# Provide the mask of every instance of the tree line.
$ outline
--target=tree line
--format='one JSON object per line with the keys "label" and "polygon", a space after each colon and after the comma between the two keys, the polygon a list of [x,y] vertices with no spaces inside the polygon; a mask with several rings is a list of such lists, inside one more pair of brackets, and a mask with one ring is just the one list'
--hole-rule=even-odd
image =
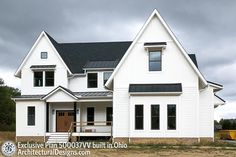
{"label": "tree line", "polygon": [[11,99],[13,96],[17,96],[20,95],[20,90],[16,88],[10,87],[6,85],[5,86],[4,80],[0,78],[0,131],[15,131],[15,102]]}
{"label": "tree line", "polygon": [[221,127],[220,131],[221,129],[224,130],[236,130],[236,119],[221,119],[218,123],[215,119],[214,123],[215,127],[216,125],[221,126]]}

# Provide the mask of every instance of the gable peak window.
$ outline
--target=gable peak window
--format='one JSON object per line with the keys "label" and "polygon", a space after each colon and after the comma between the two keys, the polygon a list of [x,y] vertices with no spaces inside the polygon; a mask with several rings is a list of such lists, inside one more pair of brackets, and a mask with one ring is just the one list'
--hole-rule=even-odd
{"label": "gable peak window", "polygon": [[161,71],[162,67],[162,56],[161,52],[162,54],[161,50],[156,50],[154,51],[149,51],[149,71]]}
{"label": "gable peak window", "polygon": [[98,74],[96,73],[87,73],[87,87],[90,88],[97,88],[98,86],[98,82],[97,84],[98,78]]}
{"label": "gable peak window", "polygon": [[48,57],[48,53],[46,52],[41,52],[41,59],[47,59]]}

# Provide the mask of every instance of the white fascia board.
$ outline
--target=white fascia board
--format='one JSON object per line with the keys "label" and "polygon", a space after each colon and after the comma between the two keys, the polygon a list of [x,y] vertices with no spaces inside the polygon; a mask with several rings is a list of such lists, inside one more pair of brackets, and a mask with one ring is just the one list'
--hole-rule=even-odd
{"label": "white fascia board", "polygon": [[53,49],[56,53],[59,58],[62,62],[64,66],[65,66],[69,73],[69,74],[73,74],[72,73],[63,60],[58,52],[54,46],[51,42],[50,40],[44,31],[43,30],[32,47],[21,63],[14,75],[16,77],[21,78],[20,72],[23,66],[26,62],[33,51],[38,44],[42,37],[45,36],[47,40],[50,44]]}
{"label": "white fascia board", "polygon": [[56,88],[58,89],[53,89],[55,90],[51,92],[41,99],[44,100],[45,100],[55,93],[59,90],[60,90],[67,94],[76,100],[79,99],[73,95],[62,88],[60,87]]}
{"label": "white fascia board", "polygon": [[136,36],[134,40],[117,66],[111,76],[106,83],[105,85],[109,90],[109,86],[110,86],[113,79],[116,74],[121,66],[128,56],[130,52],[134,46],[137,41],[143,33],[145,29],[150,22],[153,17],[156,16],[157,16],[159,20],[160,20],[164,27],[173,39],[178,47],[185,57],[191,66],[197,74],[204,84],[205,86],[207,85],[207,81],[206,80],[194,64],[193,62],[188,55],[186,51],[177,39],[173,33],[170,29],[166,22],[164,20],[160,15],[158,11],[155,9],[152,13],[151,15],[145,23],[139,32]]}
{"label": "white fascia board", "polygon": [[210,86],[214,88],[215,89],[217,90],[215,91],[219,91],[223,89],[223,87],[215,84],[209,83],[208,82],[209,86]]}
{"label": "white fascia board", "polygon": [[16,71],[14,75],[16,77],[21,78],[20,73],[21,70],[23,66],[28,59],[34,49],[42,37],[44,33],[45,32],[41,32],[36,41],[33,45],[30,50],[24,58],[20,65]]}

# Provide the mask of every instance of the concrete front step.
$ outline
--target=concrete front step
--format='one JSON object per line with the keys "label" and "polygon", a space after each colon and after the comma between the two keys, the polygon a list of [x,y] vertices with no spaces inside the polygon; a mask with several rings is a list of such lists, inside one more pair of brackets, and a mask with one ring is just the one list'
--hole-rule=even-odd
{"label": "concrete front step", "polygon": [[54,133],[50,134],[50,135],[48,139],[47,143],[61,143],[68,142],[68,133]]}

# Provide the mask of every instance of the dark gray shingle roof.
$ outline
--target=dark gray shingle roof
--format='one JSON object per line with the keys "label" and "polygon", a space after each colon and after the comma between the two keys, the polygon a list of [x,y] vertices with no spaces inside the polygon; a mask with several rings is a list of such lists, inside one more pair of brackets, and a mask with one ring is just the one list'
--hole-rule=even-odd
{"label": "dark gray shingle roof", "polygon": [[181,83],[177,83],[175,84],[130,84],[129,87],[129,92],[182,92],[182,87]]}
{"label": "dark gray shingle roof", "polygon": [[[71,71],[73,73],[82,73],[84,67],[88,61],[92,61],[94,63],[90,63],[88,64],[93,64],[95,66],[104,66],[106,62],[100,62],[103,61],[112,61],[117,62],[116,66],[117,65],[129,47],[131,45],[132,41],[110,42],[102,42],[80,43],[58,43],[47,33],[46,33],[48,37],[68,67]],[[191,59],[197,67],[198,67],[195,55],[193,54],[189,54],[189,55]],[[159,42],[156,44],[166,44],[166,42]],[[145,44],[149,44],[151,43],[147,43]]]}

